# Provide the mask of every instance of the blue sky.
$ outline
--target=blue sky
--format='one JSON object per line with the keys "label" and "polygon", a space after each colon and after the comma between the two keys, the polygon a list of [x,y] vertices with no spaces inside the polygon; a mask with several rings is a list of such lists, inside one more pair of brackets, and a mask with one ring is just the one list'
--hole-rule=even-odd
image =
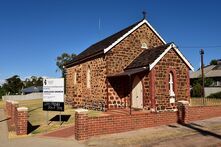
{"label": "blue sky", "polygon": [[[79,53],[92,44],[128,26],[141,19],[143,10],[147,11],[147,19],[162,37],[168,42],[174,42],[179,47],[181,51],[197,70],[200,65],[199,48],[205,48],[205,63],[208,64],[211,59],[221,58],[221,1],[217,0],[187,0],[183,1],[171,0],[95,0],[19,0],[0,0],[0,81],[16,74],[23,78],[28,77],[33,75],[38,76],[59,77],[60,73],[56,72],[57,68],[55,64],[57,56],[64,52],[71,53]],[[99,30],[99,18],[101,21],[101,26]]]}

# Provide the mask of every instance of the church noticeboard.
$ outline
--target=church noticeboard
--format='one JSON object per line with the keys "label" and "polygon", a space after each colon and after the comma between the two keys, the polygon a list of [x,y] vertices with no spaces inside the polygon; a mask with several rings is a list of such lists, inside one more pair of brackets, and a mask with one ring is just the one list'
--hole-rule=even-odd
{"label": "church noticeboard", "polygon": [[44,79],[43,80],[43,110],[46,111],[64,111],[64,80],[63,78],[59,78],[53,79],[46,78]]}

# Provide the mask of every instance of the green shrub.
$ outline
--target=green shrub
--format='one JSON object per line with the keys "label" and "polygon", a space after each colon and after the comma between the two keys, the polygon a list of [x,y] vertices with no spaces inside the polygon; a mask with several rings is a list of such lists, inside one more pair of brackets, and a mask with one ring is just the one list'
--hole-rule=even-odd
{"label": "green shrub", "polygon": [[196,83],[193,87],[191,91],[191,97],[201,97],[202,93],[202,86],[198,83]]}
{"label": "green shrub", "polygon": [[208,96],[206,97],[209,98],[221,98],[221,91],[216,93],[211,94]]}

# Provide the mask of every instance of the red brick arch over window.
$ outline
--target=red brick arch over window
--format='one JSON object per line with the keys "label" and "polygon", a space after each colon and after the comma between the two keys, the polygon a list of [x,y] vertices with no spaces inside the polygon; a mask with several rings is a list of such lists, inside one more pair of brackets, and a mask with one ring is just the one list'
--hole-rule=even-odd
{"label": "red brick arch over window", "polygon": [[172,68],[168,68],[166,73],[166,77],[165,81],[166,85],[166,92],[169,96],[169,82],[170,78],[169,80],[169,74],[172,73],[173,77],[173,87],[175,95],[176,98],[177,96],[177,83],[178,85],[177,80],[177,75],[176,70]]}

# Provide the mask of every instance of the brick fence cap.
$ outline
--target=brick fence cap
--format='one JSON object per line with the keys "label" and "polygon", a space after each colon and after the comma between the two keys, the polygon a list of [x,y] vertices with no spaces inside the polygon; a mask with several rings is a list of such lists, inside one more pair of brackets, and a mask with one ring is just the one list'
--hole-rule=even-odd
{"label": "brick fence cap", "polygon": [[184,100],[180,100],[182,101],[178,101],[178,103],[181,103],[185,105],[189,105],[189,102]]}
{"label": "brick fence cap", "polygon": [[6,100],[6,102],[11,103],[13,101],[11,100]]}
{"label": "brick fence cap", "polygon": [[16,109],[19,111],[28,111],[28,108],[26,107],[20,107]]}
{"label": "brick fence cap", "polygon": [[12,104],[18,104],[18,101],[11,101]]}
{"label": "brick fence cap", "polygon": [[79,113],[85,113],[89,111],[86,109],[81,108],[74,110]]}

